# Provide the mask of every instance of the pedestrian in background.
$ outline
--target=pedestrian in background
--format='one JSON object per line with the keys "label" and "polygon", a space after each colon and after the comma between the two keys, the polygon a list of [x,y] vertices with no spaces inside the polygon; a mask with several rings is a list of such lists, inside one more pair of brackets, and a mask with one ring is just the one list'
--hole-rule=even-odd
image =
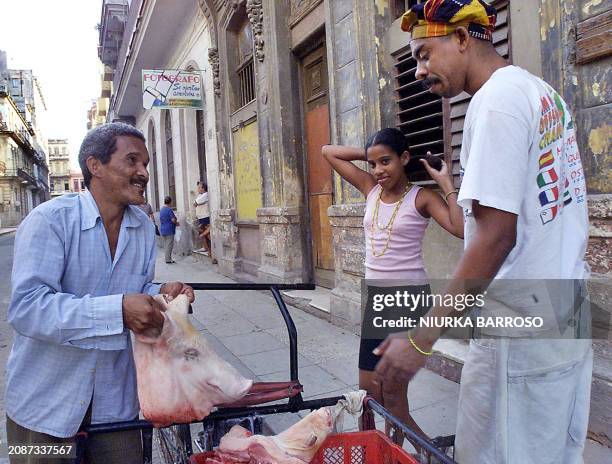
{"label": "pedestrian in background", "polygon": [[169,195],[164,198],[164,205],[160,211],[160,233],[162,237],[165,251],[165,262],[168,264],[172,264],[176,262],[172,259],[172,253],[174,244],[174,240],[177,226],[179,226],[179,222],[171,207],[172,199]]}
{"label": "pedestrian in background", "polygon": [[199,226],[199,233],[198,237],[202,239],[202,245],[212,260],[213,259],[210,238],[210,217],[209,198],[207,184],[200,180],[197,185],[198,191],[198,195],[193,203],[196,209],[196,216]]}
{"label": "pedestrian in background", "polygon": [[155,231],[156,235],[160,235],[158,226],[155,222],[154,212],[152,206],[147,202],[146,195],[145,198],[145,202],[137,206],[144,211],[153,223],[155,226]]}

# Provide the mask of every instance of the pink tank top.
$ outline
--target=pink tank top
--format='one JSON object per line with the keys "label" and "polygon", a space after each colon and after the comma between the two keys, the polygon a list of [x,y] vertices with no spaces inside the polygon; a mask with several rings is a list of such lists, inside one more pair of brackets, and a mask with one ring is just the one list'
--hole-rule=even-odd
{"label": "pink tank top", "polygon": [[[388,247],[382,256],[378,256],[383,250],[387,241],[388,231],[374,227],[374,234],[372,230],[372,224],[376,203],[382,187],[377,184],[369,193],[366,200],[366,208],[364,217],[365,247],[365,279],[405,279],[426,280],[427,276],[422,255],[422,242],[429,220],[421,215],[416,208],[415,199],[421,187],[415,186],[408,192],[399,209],[393,224]],[[388,224],[397,203],[389,204],[385,203],[381,200],[378,213],[378,224],[384,227]],[[376,256],[372,254],[372,241],[373,239]]]}

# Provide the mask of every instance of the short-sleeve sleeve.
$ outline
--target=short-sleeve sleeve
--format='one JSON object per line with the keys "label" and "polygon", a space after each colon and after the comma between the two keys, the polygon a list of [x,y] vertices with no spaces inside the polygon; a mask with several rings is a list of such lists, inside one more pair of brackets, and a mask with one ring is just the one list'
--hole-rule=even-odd
{"label": "short-sleeve sleeve", "polygon": [[527,174],[530,145],[529,107],[516,110],[517,102],[515,101],[505,109],[504,105],[499,105],[499,110],[486,107],[475,116],[469,129],[469,151],[467,155],[467,163],[463,166],[464,172],[458,202],[463,207],[469,209],[473,200],[478,201],[481,205],[513,213],[518,215],[522,202]]}

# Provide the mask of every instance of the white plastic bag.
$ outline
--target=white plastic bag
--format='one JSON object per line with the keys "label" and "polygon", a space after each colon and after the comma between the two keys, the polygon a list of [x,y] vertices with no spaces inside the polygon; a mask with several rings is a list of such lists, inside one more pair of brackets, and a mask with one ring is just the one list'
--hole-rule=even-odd
{"label": "white plastic bag", "polygon": [[181,237],[181,229],[177,228],[175,231],[174,239],[176,243],[180,243]]}

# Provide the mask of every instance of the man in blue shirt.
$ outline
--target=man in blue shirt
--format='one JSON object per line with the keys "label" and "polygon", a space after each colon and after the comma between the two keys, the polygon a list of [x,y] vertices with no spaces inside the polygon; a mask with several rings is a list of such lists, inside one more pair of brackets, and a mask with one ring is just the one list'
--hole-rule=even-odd
{"label": "man in blue shirt", "polygon": [[[193,302],[193,289],[179,282],[171,282],[160,286],[153,283],[156,250],[153,224],[136,205],[142,204],[149,176],[147,170],[149,158],[142,133],[128,124],[112,123],[91,130],[81,145],[79,160],[88,192],[63,196],[38,206],[23,221],[16,235],[12,281],[12,297],[7,317],[16,333],[7,365],[6,403],[8,443],[15,444],[60,442],[74,436],[82,424],[130,420],[138,417],[139,409],[130,333],[154,335],[160,333],[164,321],[160,305],[151,297],[159,292],[174,296],[185,292]],[[139,433],[119,432],[111,436],[95,435],[89,439],[88,462],[127,463],[142,462],[142,450]]]}
{"label": "man in blue shirt", "polygon": [[172,253],[176,229],[179,223],[171,207],[172,199],[169,195],[164,198],[164,205],[160,210],[160,235],[162,236],[165,250],[165,262],[168,264],[174,264],[175,262],[172,258]]}

